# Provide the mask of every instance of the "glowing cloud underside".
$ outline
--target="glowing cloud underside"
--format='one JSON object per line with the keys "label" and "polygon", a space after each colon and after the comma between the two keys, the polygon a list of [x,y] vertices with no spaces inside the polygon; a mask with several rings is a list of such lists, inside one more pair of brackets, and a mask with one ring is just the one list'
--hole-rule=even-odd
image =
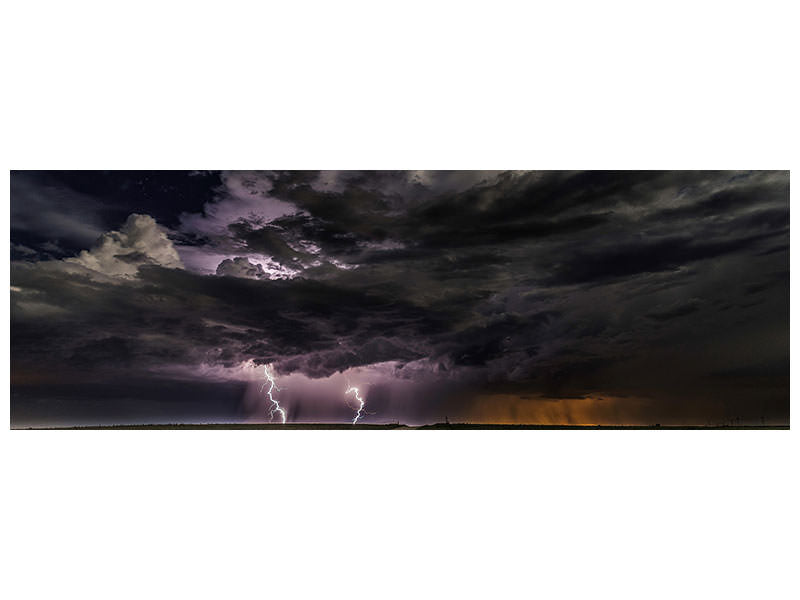
{"label": "glowing cloud underside", "polygon": [[276,412],[280,414],[282,423],[286,424],[286,412],[280,405],[273,395],[273,391],[280,391],[280,388],[276,384],[273,376],[269,369],[269,365],[264,365],[264,372],[266,380],[261,387],[261,392],[262,394],[264,389],[269,383],[269,388],[267,391],[267,395],[271,404],[269,407],[270,422],[272,422]]}

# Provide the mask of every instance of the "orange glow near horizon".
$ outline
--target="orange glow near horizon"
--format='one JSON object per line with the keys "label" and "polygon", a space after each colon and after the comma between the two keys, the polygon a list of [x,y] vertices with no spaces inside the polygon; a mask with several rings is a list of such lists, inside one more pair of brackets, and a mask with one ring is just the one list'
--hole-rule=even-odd
{"label": "orange glow near horizon", "polygon": [[550,398],[543,396],[523,396],[512,394],[488,394],[475,397],[471,403],[466,418],[469,423],[536,425],[653,425],[652,418],[646,416],[647,408],[650,403],[649,399],[594,394],[572,398]]}

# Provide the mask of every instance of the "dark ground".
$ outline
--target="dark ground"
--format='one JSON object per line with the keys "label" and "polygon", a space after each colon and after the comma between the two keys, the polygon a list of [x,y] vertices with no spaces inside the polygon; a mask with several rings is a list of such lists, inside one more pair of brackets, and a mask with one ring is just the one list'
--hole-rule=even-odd
{"label": "dark ground", "polygon": [[299,423],[277,424],[254,424],[172,424],[126,425],[34,428],[19,428],[30,430],[168,430],[176,429],[191,430],[279,430],[283,429],[296,430],[392,430],[396,429],[413,430],[436,430],[447,429],[470,430],[789,430],[789,425],[733,425],[711,426],[669,426],[651,425],[647,426],[629,425],[508,425],[440,423],[430,425],[414,426],[399,424],[309,424]]}

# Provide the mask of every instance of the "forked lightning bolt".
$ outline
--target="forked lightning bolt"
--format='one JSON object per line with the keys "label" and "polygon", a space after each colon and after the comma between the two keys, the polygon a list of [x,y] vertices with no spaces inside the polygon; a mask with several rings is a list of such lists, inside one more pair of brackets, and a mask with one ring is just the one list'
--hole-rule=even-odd
{"label": "forked lightning bolt", "polygon": [[286,424],[286,413],[277,400],[273,397],[273,390],[281,390],[276,384],[273,376],[269,369],[269,365],[264,365],[264,371],[266,380],[261,387],[260,391],[262,394],[264,389],[269,383],[269,388],[267,391],[267,395],[272,406],[269,408],[270,422],[272,422],[276,412],[280,413],[282,423]]}
{"label": "forked lightning bolt", "polygon": [[362,411],[364,407],[364,399],[360,396],[358,387],[350,386],[344,394],[347,395],[352,393],[356,399],[360,403],[356,414],[351,424],[355,425],[361,416]]}

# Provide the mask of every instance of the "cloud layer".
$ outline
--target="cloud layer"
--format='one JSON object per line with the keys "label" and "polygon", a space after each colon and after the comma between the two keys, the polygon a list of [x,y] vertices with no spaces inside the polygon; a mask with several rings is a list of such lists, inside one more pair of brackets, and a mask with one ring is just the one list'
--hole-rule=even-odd
{"label": "cloud layer", "polygon": [[131,214],[119,230],[103,234],[90,250],[83,250],[74,258],[66,258],[65,262],[74,263],[101,274],[113,277],[133,277],[137,275],[140,267],[144,265],[156,265],[168,268],[182,268],[183,265],[173,245],[163,228],[159,226],[153,218],[147,215]]}
{"label": "cloud layer", "polygon": [[[183,368],[273,363],[280,374],[326,379],[349,369],[391,364],[385,380],[438,387],[435,398],[410,394],[403,410],[386,418],[437,419],[442,412],[485,420],[493,405],[499,414],[561,414],[540,402],[603,396],[618,404],[596,404],[599,414],[668,421],[671,413],[693,419],[788,419],[788,172],[302,172],[222,173],[211,197],[175,215],[169,230],[132,206],[125,223],[73,258],[36,260],[22,253],[12,265],[12,357],[17,378],[38,377],[45,360],[60,378],[101,381],[113,376],[164,373],[165,364]],[[644,408],[625,411],[624,397]]]}

